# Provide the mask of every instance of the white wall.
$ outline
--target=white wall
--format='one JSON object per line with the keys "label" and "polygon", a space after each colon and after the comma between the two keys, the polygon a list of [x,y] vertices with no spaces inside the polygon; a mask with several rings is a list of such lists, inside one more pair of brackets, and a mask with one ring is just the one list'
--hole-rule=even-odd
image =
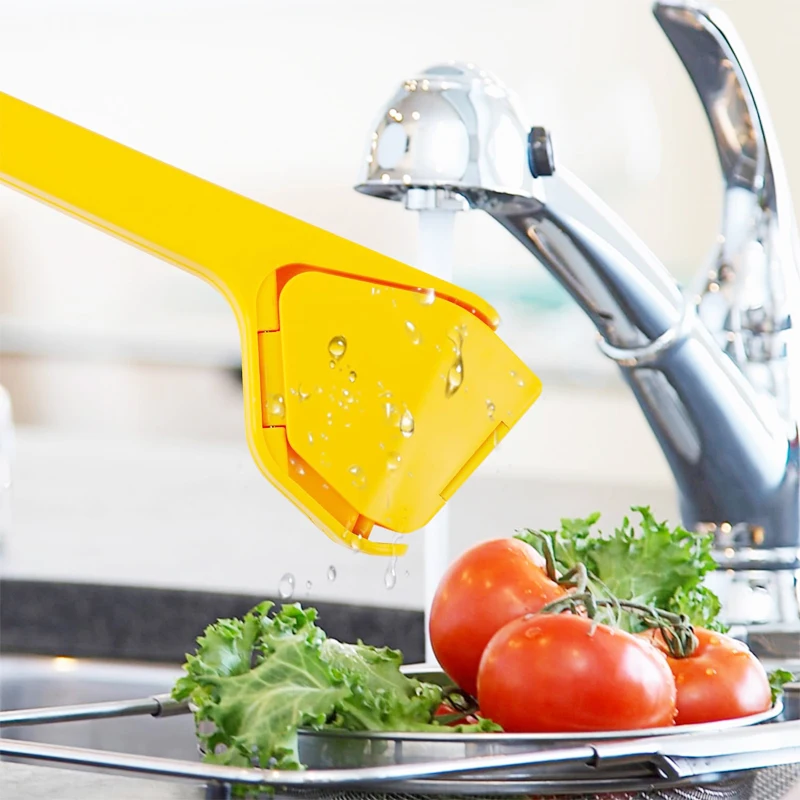
{"label": "white wall", "polygon": [[[550,127],[559,158],[620,212],[669,266],[689,275],[705,255],[715,236],[719,204],[719,177],[708,128],[690,82],[643,0],[561,0],[498,0],[490,4],[468,0],[414,0],[401,4],[348,0],[196,1],[8,0],[0,8],[0,80],[4,90],[188,170],[406,261],[413,257],[414,219],[394,204],[377,202],[351,191],[374,114],[406,74],[448,57],[472,60],[492,70],[517,91],[532,121]],[[221,305],[207,287],[119,243],[5,191],[0,196],[2,313],[72,321],[83,319],[136,326],[179,313],[218,313]],[[721,4],[736,22],[756,64],[780,136],[793,186],[800,186],[800,107],[796,101],[797,66],[789,56],[800,32],[800,4],[779,0],[723,0]],[[460,220],[458,263],[464,276],[510,266],[537,271],[528,254],[484,217],[474,213]]]}
{"label": "white wall", "polygon": [[[643,0],[494,0],[411,0],[403,4],[354,0],[135,0],[8,0],[0,5],[0,89],[246,195],[406,261],[414,257],[415,219],[397,205],[365,198],[352,190],[373,116],[404,75],[446,58],[471,60],[492,71],[517,91],[532,122],[550,127],[558,156],[626,219],[675,273],[685,278],[699,268],[717,231],[721,184],[709,131],[692,86]],[[237,345],[234,322],[222,300],[201,282],[14,193],[0,188],[0,380],[11,390],[21,431],[12,534],[5,540],[4,573],[273,591],[283,570],[309,577],[325,596],[420,606],[419,543],[409,559],[411,578],[387,594],[380,580],[385,564],[363,560],[349,579],[328,586],[321,578],[328,561],[341,557],[258,477],[244,454],[239,389],[219,367],[236,361]],[[651,502],[666,515],[675,516],[669,475],[645,425],[613,370],[596,354],[589,325],[574,311],[525,320],[497,300],[508,321],[504,334],[546,380],[546,395],[454,505],[455,548],[515,524],[552,524],[558,516],[584,513],[596,507],[618,516],[627,503]],[[800,33],[800,4],[786,0],[721,0],[749,49],[771,108],[796,196],[800,190],[800,110],[796,88],[800,74],[793,55]],[[487,218],[471,212],[458,218],[457,279],[493,298],[516,274],[545,287],[541,267]],[[220,561],[215,549],[222,538],[229,561]]]}
{"label": "white wall", "polygon": [[[102,433],[69,432],[63,429],[21,427],[13,493],[14,526],[5,542],[0,563],[3,576],[234,591],[275,596],[282,575],[294,574],[298,599],[312,598],[414,608],[423,607],[423,549],[420,535],[404,537],[410,549],[396,566],[397,583],[389,592],[383,580],[389,561],[356,554],[328,540],[267,484],[250,459],[245,442],[139,437],[109,430]],[[572,391],[552,387],[451,501],[451,557],[481,539],[509,535],[519,527],[553,527],[564,516],[583,516],[600,509],[609,528],[633,505],[650,504],[660,517],[676,519],[675,500],[666,467],[641,415],[631,409],[624,395],[594,390],[590,401]],[[338,570],[336,582],[326,580],[331,564]]]}

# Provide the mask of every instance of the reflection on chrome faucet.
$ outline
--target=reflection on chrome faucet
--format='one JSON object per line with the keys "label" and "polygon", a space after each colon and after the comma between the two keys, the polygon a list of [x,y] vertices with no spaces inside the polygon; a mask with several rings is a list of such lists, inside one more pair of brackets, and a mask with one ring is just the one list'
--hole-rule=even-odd
{"label": "reflection on chrome faucet", "polygon": [[561,282],[597,327],[601,350],[619,365],[665,453],[676,481],[684,525],[716,534],[720,571],[714,580],[730,622],[798,622],[797,579],[800,566],[800,497],[796,381],[800,361],[793,322],[800,316],[799,253],[794,215],[778,147],[754,73],[728,19],[716,10],[702,10],[689,3],[659,2],[653,14],[677,52],[695,86],[710,123],[724,179],[723,221],[714,258],[686,294],[643,243],[581,183],[559,166],[558,174],[595,218],[625,240],[619,250],[594,231],[592,221],[571,218],[547,204],[547,184],[556,167],[547,130],[527,127],[511,93],[495,78],[472,64],[440,64],[404,81],[373,130],[358,191],[403,202],[410,208],[475,208],[485,211],[511,233]]}

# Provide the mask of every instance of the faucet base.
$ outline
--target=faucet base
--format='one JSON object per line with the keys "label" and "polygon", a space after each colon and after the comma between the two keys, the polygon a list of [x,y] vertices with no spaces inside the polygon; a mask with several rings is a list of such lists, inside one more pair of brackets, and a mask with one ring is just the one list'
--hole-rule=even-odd
{"label": "faucet base", "polygon": [[800,657],[800,562],[797,550],[788,548],[772,551],[756,551],[760,558],[745,560],[745,554],[738,550],[732,554],[730,548],[714,555],[720,567],[708,576],[707,585],[719,596],[722,606],[722,620],[729,625],[744,625],[750,629],[767,630],[761,626],[779,626],[782,631],[793,631],[797,641],[797,656]]}

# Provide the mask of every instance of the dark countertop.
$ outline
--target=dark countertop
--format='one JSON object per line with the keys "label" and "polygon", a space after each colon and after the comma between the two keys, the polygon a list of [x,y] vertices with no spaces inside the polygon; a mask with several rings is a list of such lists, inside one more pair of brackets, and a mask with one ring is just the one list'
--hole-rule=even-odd
{"label": "dark countertop", "polygon": [[[265,598],[280,603],[276,598],[168,589],[20,580],[0,580],[0,640],[4,652],[109,659],[125,659],[175,664],[183,662],[185,653],[194,649],[195,640],[209,624],[221,617],[240,616]],[[424,617],[421,611],[318,602],[305,597],[302,604],[318,608],[320,626],[331,636],[345,642],[363,641],[376,646],[385,645],[402,650],[406,664],[424,661]]]}

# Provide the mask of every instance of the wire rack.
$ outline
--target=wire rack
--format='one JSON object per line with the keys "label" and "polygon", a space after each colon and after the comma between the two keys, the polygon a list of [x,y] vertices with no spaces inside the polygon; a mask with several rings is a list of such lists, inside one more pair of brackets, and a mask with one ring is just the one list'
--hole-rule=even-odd
{"label": "wire rack", "polygon": [[[206,784],[208,799],[232,797],[234,788],[253,797],[280,795],[297,800],[433,800],[468,797],[474,800],[505,800],[516,797],[532,800],[691,800],[779,800],[800,778],[800,720],[770,721],[781,709],[752,719],[756,724],[743,727],[692,728],[689,733],[621,738],[607,735],[586,739],[498,734],[383,734],[300,733],[300,757],[310,768],[301,772],[232,767],[182,760],[61,746],[0,737],[0,756],[130,773],[147,774]],[[160,718],[189,712],[188,706],[163,695],[136,700],[0,712],[0,726],[5,727],[142,715]]]}

